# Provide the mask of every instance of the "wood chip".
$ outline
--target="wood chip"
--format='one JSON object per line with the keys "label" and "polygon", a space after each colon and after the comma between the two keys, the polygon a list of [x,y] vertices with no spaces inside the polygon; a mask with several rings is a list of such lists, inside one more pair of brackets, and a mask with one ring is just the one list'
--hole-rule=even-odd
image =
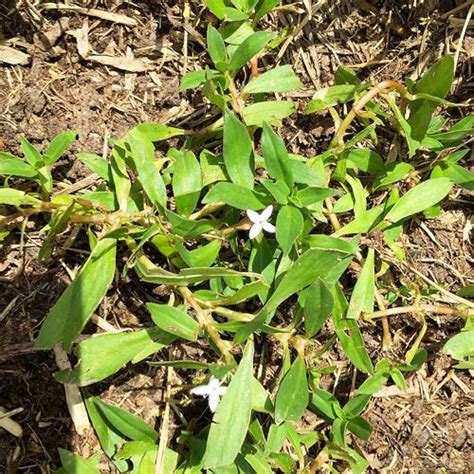
{"label": "wood chip", "polygon": [[27,65],[30,61],[30,56],[27,54],[5,45],[0,45],[0,62],[12,65]]}
{"label": "wood chip", "polygon": [[84,8],[79,6],[73,5],[66,5],[62,3],[53,3],[52,2],[41,5],[41,9],[46,10],[50,10],[55,9],[63,11],[70,11],[85,15],[128,26],[137,26],[138,24],[136,20],[126,15],[119,14],[102,10],[90,8]]}
{"label": "wood chip", "polygon": [[[88,38],[89,29],[88,20],[86,19],[83,24],[82,28],[68,31],[69,34],[77,39],[77,47],[79,55],[85,60],[112,67],[123,71],[135,73],[147,71],[156,67],[156,64],[152,61],[146,58],[120,57],[105,55],[89,54],[90,48]],[[134,56],[130,49],[129,56]]]}
{"label": "wood chip", "polygon": [[89,51],[88,30],[89,30],[88,26],[88,22],[89,21],[85,20],[82,28],[74,30],[69,30],[67,33],[75,38],[77,42],[77,49],[80,56],[85,59],[87,58]]}
{"label": "wood chip", "polygon": [[130,72],[144,72],[155,68],[155,64],[151,61],[145,58],[141,59],[136,58],[118,57],[109,56],[103,55],[89,55],[86,59],[90,61],[109,66],[125,71]]}
{"label": "wood chip", "polygon": [[[82,435],[88,430],[92,428],[86,410],[79,387],[74,384],[63,384],[64,386],[66,397],[66,401],[71,418],[72,419],[76,430],[78,434]],[[72,368],[68,358],[67,354],[60,344],[58,344],[54,347],[54,351],[56,362],[60,370],[71,370]]]}
{"label": "wood chip", "polygon": [[22,426],[10,418],[10,416],[24,410],[21,408],[12,412],[8,412],[4,408],[0,406],[0,427],[4,429],[13,435],[17,437],[21,437],[23,433]]}

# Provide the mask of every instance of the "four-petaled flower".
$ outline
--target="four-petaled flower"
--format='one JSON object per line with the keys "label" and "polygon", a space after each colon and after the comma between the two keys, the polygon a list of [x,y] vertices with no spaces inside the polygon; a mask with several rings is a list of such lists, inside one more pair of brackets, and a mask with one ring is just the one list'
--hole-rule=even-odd
{"label": "four-petaled flower", "polygon": [[253,239],[259,235],[262,231],[262,229],[270,233],[275,233],[276,231],[275,226],[268,222],[268,221],[272,214],[273,210],[273,206],[271,205],[266,208],[260,214],[252,210],[247,210],[247,215],[251,222],[253,223],[250,229],[249,234],[249,238]]}
{"label": "four-petaled flower", "polygon": [[221,386],[221,381],[215,377],[211,377],[207,385],[201,385],[191,389],[191,393],[197,395],[207,397],[210,410],[214,413],[216,410],[220,401],[220,397],[224,394],[227,388],[226,386]]}

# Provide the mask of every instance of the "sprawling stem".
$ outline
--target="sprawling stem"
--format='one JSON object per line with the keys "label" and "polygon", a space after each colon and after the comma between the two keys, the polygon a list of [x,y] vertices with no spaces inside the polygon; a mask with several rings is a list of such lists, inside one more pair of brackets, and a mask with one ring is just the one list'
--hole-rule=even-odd
{"label": "sprawling stem", "polygon": [[363,320],[369,320],[396,315],[411,313],[429,313],[455,317],[459,317],[464,319],[468,317],[469,312],[466,308],[458,307],[450,307],[439,305],[433,305],[422,304],[418,305],[413,305],[409,306],[395,307],[363,315]]}
{"label": "sprawling stem", "polygon": [[355,102],[351,110],[342,122],[337,130],[335,135],[330,145],[331,148],[343,145],[343,138],[347,130],[357,115],[362,115],[364,106],[376,96],[380,94],[385,93],[391,90],[397,90],[405,98],[409,100],[413,100],[417,97],[408,93],[407,89],[399,82],[391,80],[386,80],[378,84],[364,94],[359,100]]}
{"label": "sprawling stem", "polygon": [[202,309],[198,303],[194,298],[192,292],[186,287],[178,287],[178,290],[183,298],[193,309],[199,323],[204,329],[217,347],[228,364],[232,364],[235,360],[229,350],[227,343],[221,339],[219,334],[215,326],[215,323],[208,311]]}

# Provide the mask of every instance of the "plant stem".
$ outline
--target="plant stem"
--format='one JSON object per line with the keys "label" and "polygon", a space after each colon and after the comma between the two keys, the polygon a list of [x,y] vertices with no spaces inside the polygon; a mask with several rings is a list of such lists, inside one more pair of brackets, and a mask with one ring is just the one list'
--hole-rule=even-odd
{"label": "plant stem", "polygon": [[235,362],[233,357],[228,348],[227,343],[222,340],[215,326],[215,322],[214,321],[207,311],[203,310],[194,298],[192,292],[186,287],[178,287],[178,290],[183,298],[193,309],[199,323],[205,330],[217,347],[228,364],[232,364]]}
{"label": "plant stem", "polygon": [[362,110],[365,105],[376,96],[382,93],[388,92],[390,90],[395,90],[399,91],[401,95],[409,100],[414,100],[416,97],[408,93],[407,89],[399,82],[391,80],[386,80],[378,84],[363,95],[359,100],[355,102],[351,110],[342,122],[337,130],[329,148],[332,148],[343,145],[343,138],[348,128],[357,115],[361,115],[363,112]]}
{"label": "plant stem", "polygon": [[[382,327],[383,331],[382,348],[386,350],[392,345],[392,340],[388,318],[387,316],[382,316]],[[386,311],[385,303],[383,297],[376,287],[374,292],[378,307],[382,311]]]}
{"label": "plant stem", "polygon": [[435,305],[419,304],[421,305],[416,305],[396,307],[363,315],[363,320],[370,320],[382,317],[411,313],[431,313],[448,316],[459,317],[464,319],[469,316],[469,311],[464,308],[455,308],[439,305]]}

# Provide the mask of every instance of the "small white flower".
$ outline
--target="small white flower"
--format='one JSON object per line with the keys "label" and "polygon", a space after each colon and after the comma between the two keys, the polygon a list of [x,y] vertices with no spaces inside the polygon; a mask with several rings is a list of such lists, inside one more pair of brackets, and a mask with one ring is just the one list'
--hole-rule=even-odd
{"label": "small white flower", "polygon": [[220,401],[220,397],[224,394],[227,388],[226,386],[221,386],[221,381],[215,377],[211,377],[207,385],[201,385],[191,389],[191,393],[197,395],[207,397],[210,410],[214,413],[216,410]]}
{"label": "small white flower", "polygon": [[256,212],[251,210],[247,210],[247,215],[250,220],[253,224],[250,229],[249,234],[249,238],[253,239],[256,237],[264,230],[270,233],[275,233],[276,231],[275,226],[268,222],[268,221],[272,214],[273,210],[273,206],[271,205],[266,208],[260,214]]}

